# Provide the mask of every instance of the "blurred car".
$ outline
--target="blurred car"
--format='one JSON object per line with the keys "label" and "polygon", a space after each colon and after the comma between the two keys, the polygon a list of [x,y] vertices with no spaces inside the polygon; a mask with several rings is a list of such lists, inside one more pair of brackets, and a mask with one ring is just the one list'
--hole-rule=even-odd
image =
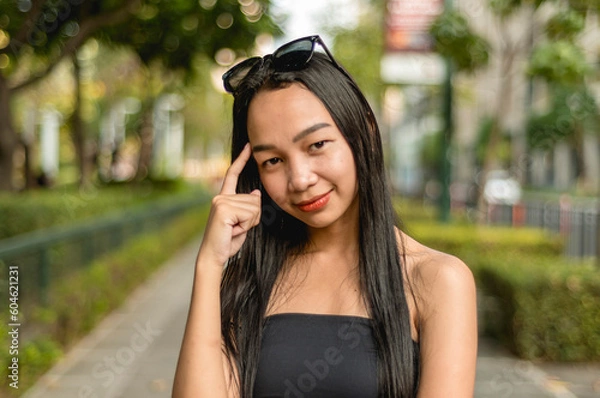
{"label": "blurred car", "polygon": [[490,204],[500,204],[513,205],[519,202],[522,194],[521,187],[518,181],[514,178],[505,170],[496,170],[489,172],[485,182],[483,195],[486,201]]}

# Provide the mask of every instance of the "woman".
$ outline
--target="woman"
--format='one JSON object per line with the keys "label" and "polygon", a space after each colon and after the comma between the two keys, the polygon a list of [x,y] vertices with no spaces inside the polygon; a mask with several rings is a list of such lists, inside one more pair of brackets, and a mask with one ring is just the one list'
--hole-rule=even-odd
{"label": "woman", "polygon": [[[254,57],[233,67],[223,76],[225,88],[234,95],[232,161],[219,194],[213,199],[211,211],[197,259],[191,305],[174,383],[173,397],[467,397],[473,394],[477,339],[475,289],[471,272],[460,260],[421,245],[395,227],[395,216],[385,174],[379,130],[371,108],[350,75],[338,64],[317,35],[292,41],[264,58]],[[318,43],[327,53],[314,52]]]}

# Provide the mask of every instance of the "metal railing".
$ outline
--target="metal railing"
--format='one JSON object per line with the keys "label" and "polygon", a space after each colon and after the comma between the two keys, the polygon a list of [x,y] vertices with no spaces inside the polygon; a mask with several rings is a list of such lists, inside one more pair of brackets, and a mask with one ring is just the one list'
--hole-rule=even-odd
{"label": "metal railing", "polygon": [[566,257],[581,258],[596,257],[599,252],[598,248],[600,232],[600,209],[595,203],[577,204],[554,202],[528,201],[514,205],[490,205],[488,209],[488,222],[492,224],[537,227],[553,233],[560,234],[565,240],[565,253]]}
{"label": "metal railing", "polygon": [[[66,277],[75,270],[89,264],[102,255],[119,247],[135,236],[161,228],[180,215],[207,202],[209,197],[201,194],[195,197],[175,198],[159,200],[134,209],[128,210],[90,221],[63,227],[53,227],[0,240],[0,268],[19,267],[19,301],[23,304],[46,303],[48,292],[53,280]],[[0,297],[4,297],[6,284],[4,282],[0,288]],[[0,280],[7,278],[8,270],[4,268]]]}

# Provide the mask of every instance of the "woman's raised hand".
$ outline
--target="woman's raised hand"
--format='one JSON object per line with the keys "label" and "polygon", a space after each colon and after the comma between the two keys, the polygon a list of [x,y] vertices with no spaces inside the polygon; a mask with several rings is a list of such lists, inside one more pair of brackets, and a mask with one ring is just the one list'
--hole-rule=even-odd
{"label": "woman's raised hand", "polygon": [[227,170],[220,193],[213,198],[208,220],[199,254],[205,256],[221,266],[232,256],[238,252],[245,240],[248,231],[260,222],[261,214],[261,192],[257,189],[248,194],[236,194],[236,188],[239,176],[251,155],[251,147],[247,143],[243,150]]}

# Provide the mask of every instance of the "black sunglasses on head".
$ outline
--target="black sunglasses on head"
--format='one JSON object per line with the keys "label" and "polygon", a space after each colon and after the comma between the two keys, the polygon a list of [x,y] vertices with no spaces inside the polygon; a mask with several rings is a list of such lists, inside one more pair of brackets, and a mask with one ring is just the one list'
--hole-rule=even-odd
{"label": "black sunglasses on head", "polygon": [[230,93],[235,93],[243,80],[253,69],[261,66],[266,59],[271,59],[271,66],[276,72],[296,71],[305,67],[312,58],[315,50],[315,44],[318,43],[325,51],[334,66],[346,75],[347,74],[334,59],[332,54],[318,35],[314,35],[297,39],[283,45],[272,53],[263,57],[253,57],[245,60],[229,69],[222,77],[225,90]]}

